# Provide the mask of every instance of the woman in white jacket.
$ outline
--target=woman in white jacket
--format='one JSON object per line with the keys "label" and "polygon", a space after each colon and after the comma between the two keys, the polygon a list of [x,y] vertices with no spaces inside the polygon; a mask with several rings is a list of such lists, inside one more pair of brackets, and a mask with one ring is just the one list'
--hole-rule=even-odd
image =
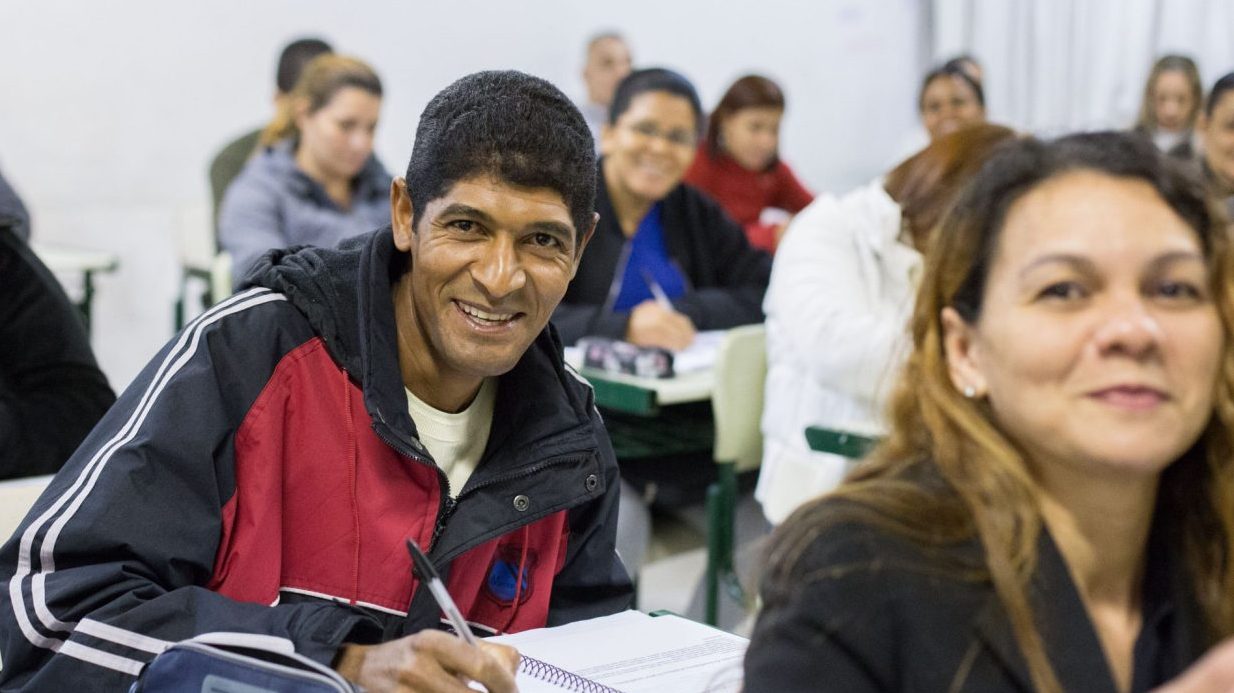
{"label": "woman in white jacket", "polygon": [[801,503],[836,486],[849,467],[847,458],[809,450],[803,431],[810,425],[876,437],[883,433],[882,410],[905,354],[907,320],[912,310],[924,249],[936,224],[961,189],[1000,143],[1015,136],[1010,129],[984,123],[943,136],[880,179],[843,196],[822,195],[794,218],[776,256],[764,305],[767,329],[768,372],[763,416],[764,454],[756,494],[770,523],[779,524]]}

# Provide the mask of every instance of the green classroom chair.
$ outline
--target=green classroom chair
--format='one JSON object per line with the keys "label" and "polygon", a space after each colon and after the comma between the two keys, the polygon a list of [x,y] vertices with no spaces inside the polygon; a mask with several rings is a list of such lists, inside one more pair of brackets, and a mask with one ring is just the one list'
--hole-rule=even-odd
{"label": "green classroom chair", "polygon": [[740,327],[730,330],[720,348],[715,365],[715,384],[711,400],[715,427],[713,455],[717,466],[718,479],[709,488],[707,494],[707,562],[705,576],[705,619],[708,624],[717,625],[720,593],[722,588],[745,608],[749,608],[750,602],[741,585],[733,567],[738,473],[755,469],[761,464],[762,444],[760,421],[763,408],[766,365],[765,327],[761,324]]}

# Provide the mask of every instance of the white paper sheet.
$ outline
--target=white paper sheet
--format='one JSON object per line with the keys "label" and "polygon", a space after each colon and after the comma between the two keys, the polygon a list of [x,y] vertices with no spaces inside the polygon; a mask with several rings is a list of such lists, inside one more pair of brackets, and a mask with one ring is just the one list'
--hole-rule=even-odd
{"label": "white paper sheet", "polygon": [[[509,644],[525,654],[577,675],[627,693],[670,691],[682,693],[741,690],[741,664],[748,641],[720,630],[671,615],[652,617],[637,611],[628,611],[614,615],[557,627],[492,638],[488,641]],[[564,690],[558,687],[538,681],[520,672],[517,682],[522,693]]]}

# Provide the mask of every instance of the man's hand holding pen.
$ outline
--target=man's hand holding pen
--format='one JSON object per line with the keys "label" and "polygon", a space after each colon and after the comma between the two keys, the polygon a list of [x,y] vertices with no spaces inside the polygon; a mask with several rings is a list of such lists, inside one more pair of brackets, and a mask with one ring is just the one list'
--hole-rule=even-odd
{"label": "man's hand holding pen", "polygon": [[519,653],[509,646],[480,642],[475,637],[431,562],[415,542],[407,539],[407,548],[412,560],[413,570],[423,588],[427,588],[456,631],[453,635],[443,631],[425,630],[397,640],[373,646],[350,644],[341,649],[334,667],[341,675],[370,691],[429,692],[438,693],[475,691],[469,684],[478,682],[490,693],[516,693],[515,676],[519,661]]}
{"label": "man's hand holding pen", "polygon": [[371,646],[348,644],[343,649],[334,667],[342,676],[372,692],[396,691],[405,692],[446,692],[471,693],[470,682],[477,682],[491,693],[511,693],[517,691],[514,679],[520,657],[513,647],[482,642],[472,645],[455,635],[440,630],[426,630],[389,642]]}

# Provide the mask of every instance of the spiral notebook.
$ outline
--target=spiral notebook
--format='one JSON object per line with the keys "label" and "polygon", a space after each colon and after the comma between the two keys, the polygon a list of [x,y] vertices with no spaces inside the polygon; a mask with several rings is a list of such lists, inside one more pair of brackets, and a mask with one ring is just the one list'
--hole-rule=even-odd
{"label": "spiral notebook", "polygon": [[740,691],[742,675],[741,666],[748,640],[674,615],[653,617],[637,611],[625,612],[566,625],[489,638],[488,642],[501,642],[517,648],[522,656],[516,682],[521,693],[568,691],[579,693],[632,693],[671,691],[682,693]]}

